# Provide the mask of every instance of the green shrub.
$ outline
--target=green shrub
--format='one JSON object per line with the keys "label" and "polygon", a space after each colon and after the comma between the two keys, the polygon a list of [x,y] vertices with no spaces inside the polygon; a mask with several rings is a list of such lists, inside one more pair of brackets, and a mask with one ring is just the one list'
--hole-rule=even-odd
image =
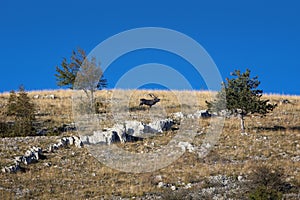
{"label": "green shrub", "polygon": [[273,189],[265,187],[266,186],[260,186],[249,194],[249,198],[252,200],[277,200],[282,199],[282,193]]}
{"label": "green shrub", "polygon": [[283,180],[284,172],[280,169],[272,169],[269,167],[265,165],[260,165],[255,168],[250,176],[250,187],[249,198],[253,200],[273,200],[282,199],[282,197],[284,190],[285,183]]}
{"label": "green shrub", "polygon": [[34,125],[35,117],[34,113],[35,107],[28,96],[23,86],[20,86],[18,94],[17,94],[13,91],[10,92],[10,95],[6,111],[6,115],[12,118],[14,122],[12,126],[7,125],[4,121],[1,126],[1,131],[2,129],[1,136],[4,137],[27,136],[35,134],[35,130]]}

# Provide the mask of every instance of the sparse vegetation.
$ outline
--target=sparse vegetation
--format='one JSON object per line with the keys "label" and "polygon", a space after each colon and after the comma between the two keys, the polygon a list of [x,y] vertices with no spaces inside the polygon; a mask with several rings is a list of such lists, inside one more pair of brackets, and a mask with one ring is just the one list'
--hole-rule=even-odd
{"label": "sparse vegetation", "polygon": [[[241,137],[240,128],[236,123],[236,119],[231,117],[226,119],[223,131],[216,146],[206,157],[200,159],[194,154],[187,152],[172,164],[167,167],[154,172],[136,174],[122,172],[112,169],[97,161],[85,148],[79,149],[72,147],[62,149],[53,154],[45,153],[47,159],[26,167],[25,173],[8,174],[0,173],[0,195],[2,199],[26,198],[31,199],[68,199],[72,198],[83,199],[92,198],[97,199],[129,198],[142,199],[159,199],[164,198],[211,199],[215,196],[226,199],[234,199],[249,198],[250,192],[256,195],[256,191],[250,190],[248,183],[256,184],[251,182],[253,173],[256,167],[264,164],[271,167],[269,172],[273,175],[273,169],[282,169],[280,179],[284,184],[289,183],[293,189],[289,190],[278,190],[284,199],[299,199],[300,173],[299,153],[300,129],[300,98],[296,96],[264,95],[261,100],[269,99],[272,104],[278,103],[278,107],[264,118],[254,115],[248,118],[247,125],[250,134]],[[98,107],[103,114],[110,114],[111,99],[117,103],[122,95],[129,103],[128,108],[139,107],[139,99],[144,97],[144,94],[154,93],[161,98],[161,102],[151,108],[154,114],[157,110],[164,109],[168,114],[180,111],[180,106],[175,95],[181,95],[185,103],[184,107],[188,108],[191,94],[196,95],[199,101],[197,109],[201,110],[206,108],[205,100],[210,100],[213,95],[209,92],[183,91],[116,91],[103,90],[95,92],[95,99],[99,103]],[[59,91],[41,91],[29,92],[28,96],[35,105],[36,109],[36,121],[43,123],[49,123],[53,126],[59,126],[73,122],[72,109],[72,90],[63,90]],[[0,139],[0,167],[10,164],[12,158],[23,154],[29,145],[36,145],[45,148],[62,136],[48,137],[4,138]],[[146,138],[144,141],[130,142],[124,144],[118,143],[118,147],[130,152],[145,153],[158,149],[161,145],[165,145],[176,135],[176,131],[168,131],[157,137]],[[243,181],[233,183],[243,187],[236,190],[232,189],[220,190],[222,184],[207,182],[210,176],[223,175],[235,181],[241,176]],[[214,118],[199,119],[198,134],[193,141],[193,145],[201,145],[210,123]],[[138,116],[140,120],[147,115],[146,110],[129,110],[132,116]],[[0,94],[0,105],[8,105],[9,93]],[[174,191],[169,187],[157,188],[160,181],[173,186],[179,189]],[[58,98],[52,99],[42,98],[34,99],[37,94],[44,96],[53,94]],[[282,99],[288,99],[291,103],[279,105]],[[189,183],[193,186],[189,190],[183,187]],[[75,132],[66,132],[61,135],[78,134]],[[105,127],[109,126],[110,121],[103,121]],[[44,165],[51,162],[51,166]],[[157,176],[161,177],[161,180],[157,180]],[[1,119],[5,116],[1,114]]]}

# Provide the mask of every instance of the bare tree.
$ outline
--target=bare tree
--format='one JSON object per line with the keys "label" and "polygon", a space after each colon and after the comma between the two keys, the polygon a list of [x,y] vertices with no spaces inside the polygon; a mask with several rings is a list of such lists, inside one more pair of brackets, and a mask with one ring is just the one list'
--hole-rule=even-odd
{"label": "bare tree", "polygon": [[[94,108],[94,99],[95,99],[94,95],[95,91],[104,86],[103,85],[107,86],[106,85],[106,80],[100,78],[104,75],[100,67],[100,63],[97,63],[96,59],[92,58],[90,62],[87,58],[84,62],[83,62],[77,74],[76,80],[74,85],[74,89],[76,89],[83,90],[87,97],[90,103],[91,108]],[[105,80],[105,83],[101,82],[101,81]]]}

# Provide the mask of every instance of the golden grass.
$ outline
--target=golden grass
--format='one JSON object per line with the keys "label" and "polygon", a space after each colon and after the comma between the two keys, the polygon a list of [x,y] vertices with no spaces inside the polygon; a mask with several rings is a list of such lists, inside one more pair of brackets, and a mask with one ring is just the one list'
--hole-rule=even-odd
{"label": "golden grass", "polygon": [[[286,177],[291,183],[300,185],[300,163],[292,161],[293,157],[300,156],[300,96],[283,96],[271,94],[263,96],[279,106],[264,118],[257,116],[250,116],[246,118],[247,136],[241,136],[239,129],[239,122],[234,118],[226,119],[222,133],[216,146],[206,157],[199,159],[195,154],[186,153],[173,163],[167,167],[154,172],[137,174],[121,172],[107,167],[95,159],[85,148],[77,149],[73,147],[60,150],[53,154],[46,154],[47,159],[26,167],[26,173],[6,174],[0,173],[0,195],[3,200],[17,197],[17,190],[23,190],[24,198],[53,199],[88,199],[104,197],[109,200],[112,195],[127,197],[139,196],[149,192],[161,192],[161,189],[157,188],[158,181],[155,176],[160,175],[163,182],[176,185],[179,181],[187,183],[199,183],[199,187],[202,187],[202,183],[209,175],[225,174],[230,176],[249,175],[256,164],[263,163],[275,168],[283,168]],[[138,106],[140,98],[148,98],[147,93],[153,93],[163,100],[159,103],[152,107],[150,111],[144,110],[136,110],[130,112],[134,115],[141,116],[153,111],[159,111],[162,107],[168,113],[181,111],[184,106],[188,109],[206,109],[205,100],[210,100],[215,93],[204,91],[167,91],[103,90],[96,93],[97,101],[125,99],[129,108]],[[37,105],[37,112],[47,114],[43,116],[37,116],[37,120],[41,121],[50,120],[57,125],[73,122],[71,90],[60,90],[58,91],[38,91],[30,92],[28,96],[53,94],[59,98],[53,99],[31,99]],[[146,153],[154,150],[167,143],[176,133],[170,131],[159,137],[152,137],[145,140],[132,143],[116,144],[128,151],[140,153],[142,151]],[[2,139],[0,143],[1,153],[0,167],[6,165],[14,155],[21,155],[29,146],[21,139],[16,141],[12,144],[7,140]],[[204,128],[204,133],[195,137],[192,144],[201,145],[211,119],[199,119],[199,131]],[[55,141],[58,137],[39,137],[31,140],[36,145],[46,148],[49,143]],[[8,93],[0,95],[0,105],[5,105],[8,98]],[[288,99],[293,104],[280,104],[281,99]],[[51,162],[52,167],[45,167],[44,162]],[[180,105],[179,96],[183,99],[184,105]],[[151,143],[155,143],[155,147],[148,147]],[[190,97],[197,96],[196,102]],[[19,150],[14,150],[12,146],[17,146]]]}

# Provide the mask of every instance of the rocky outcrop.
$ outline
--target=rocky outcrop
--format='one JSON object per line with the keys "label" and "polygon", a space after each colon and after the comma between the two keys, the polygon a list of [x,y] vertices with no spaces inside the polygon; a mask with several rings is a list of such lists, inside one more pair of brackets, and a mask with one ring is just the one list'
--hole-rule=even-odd
{"label": "rocky outcrop", "polygon": [[[21,164],[26,165],[27,165],[38,162],[41,158],[42,159],[46,157],[42,154],[42,148],[33,146],[28,150],[26,151],[24,155],[15,157],[13,161],[14,163],[13,165],[9,166],[3,167],[1,171],[4,173],[13,173],[18,171],[22,169],[20,166]],[[75,136],[72,136],[68,137],[64,137],[58,140],[57,143],[49,145],[48,153],[51,153],[61,148],[65,147],[69,145],[72,145],[78,148],[82,148],[83,144],[79,137]]]}
{"label": "rocky outcrop", "polygon": [[169,119],[157,120],[152,122],[148,124],[142,123],[144,122],[134,121],[125,121],[124,124],[117,124],[111,128],[109,128],[103,131],[94,131],[92,135],[87,135],[81,136],[81,141],[86,144],[96,144],[101,143],[110,145],[111,143],[118,142],[134,141],[146,137],[150,135],[161,133],[164,131],[169,131],[174,123],[173,120],[168,118]]}
{"label": "rocky outcrop", "polygon": [[162,133],[163,131],[167,131],[171,129],[172,125],[174,125],[174,123],[172,119],[167,118],[167,119],[160,120],[156,120],[148,124],[142,123],[144,122],[132,121],[126,121],[124,125],[125,127],[125,132],[130,135],[138,137],[145,137],[145,135],[149,134],[153,134]]}
{"label": "rocky outcrop", "polygon": [[54,144],[51,144],[48,149],[48,152],[54,152],[54,151],[67,146],[70,145],[72,146],[73,145],[78,148],[80,148],[84,145],[83,144],[80,138],[76,136],[71,136],[67,137],[64,137],[58,140],[58,142]]}
{"label": "rocky outcrop", "polygon": [[23,156],[21,156],[15,157],[14,162],[16,164],[6,167],[2,168],[2,172],[7,172],[11,173],[12,172],[16,172],[20,170],[21,169],[20,165],[22,162],[25,166],[26,165],[37,162],[39,159],[43,157],[42,153],[42,149],[39,147],[32,146],[29,150],[27,150]]}

